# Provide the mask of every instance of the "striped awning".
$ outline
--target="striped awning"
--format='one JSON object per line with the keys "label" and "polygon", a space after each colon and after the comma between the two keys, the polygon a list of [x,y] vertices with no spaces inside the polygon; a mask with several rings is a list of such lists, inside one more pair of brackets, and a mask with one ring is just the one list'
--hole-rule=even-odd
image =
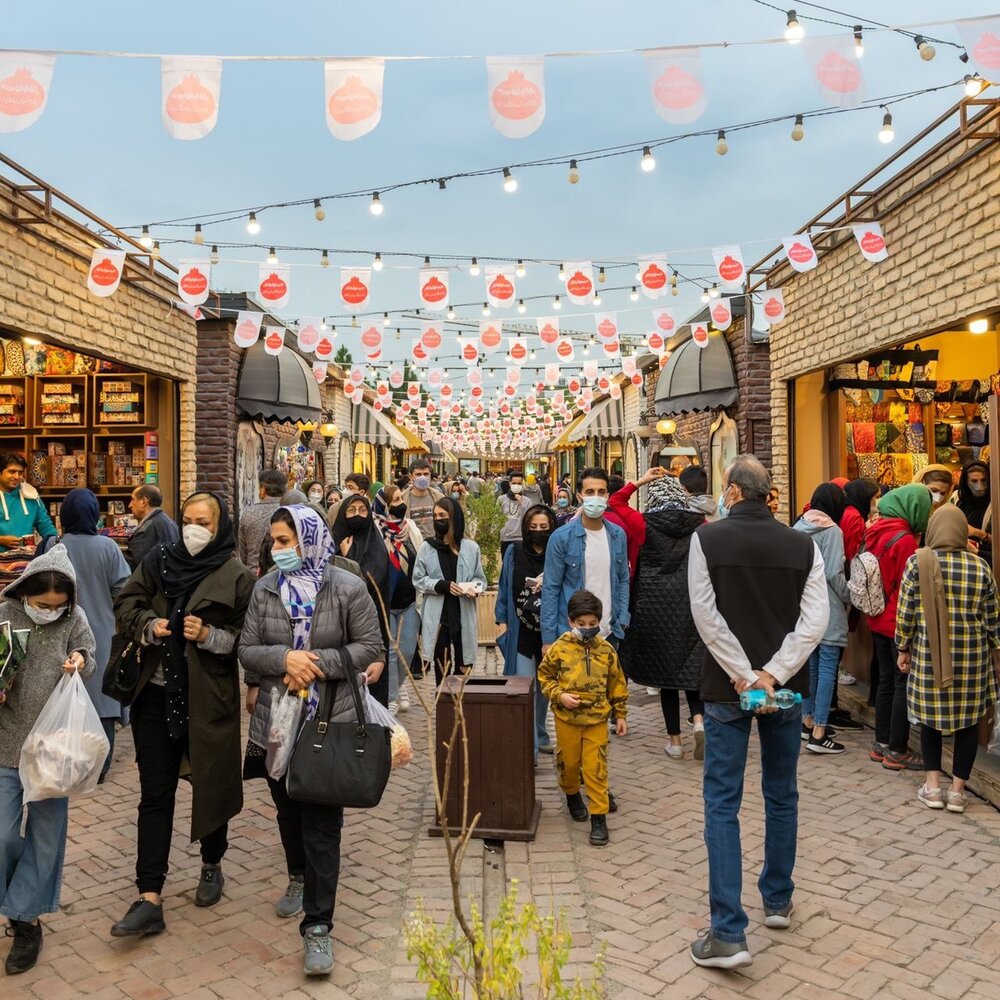
{"label": "striped awning", "polygon": [[388,418],[373,409],[369,403],[363,402],[354,406],[352,422],[353,437],[355,441],[405,450],[408,446],[407,440]]}
{"label": "striped awning", "polygon": [[582,443],[591,437],[602,438],[615,438],[624,436],[624,417],[622,399],[614,399],[608,397],[594,405],[581,422],[573,429],[568,438],[570,444]]}
{"label": "striped awning", "polygon": [[402,425],[394,425],[395,429],[406,438],[408,443],[405,450],[409,451],[425,453],[429,451],[428,445],[420,438],[406,427]]}

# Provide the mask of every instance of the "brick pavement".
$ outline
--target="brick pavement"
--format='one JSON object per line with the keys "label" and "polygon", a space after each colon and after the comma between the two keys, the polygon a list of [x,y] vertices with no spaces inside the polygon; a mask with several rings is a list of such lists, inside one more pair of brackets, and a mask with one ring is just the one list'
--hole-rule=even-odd
{"label": "brick pavement", "polygon": [[[989,997],[1000,996],[1000,813],[976,798],[964,816],[930,812],[915,800],[918,776],[893,774],[866,760],[868,733],[845,737],[851,752],[837,758],[804,759],[799,771],[802,797],[795,919],[789,932],[765,930],[755,884],[762,857],[762,821],[756,755],[750,764],[743,821],[745,886],[754,965],[736,974],[694,968],[685,949],[707,923],[706,864],[702,833],[699,763],[666,758],[658,700],[633,687],[632,733],[613,741],[610,770],[622,811],[609,819],[612,847],[600,851],[587,845],[587,826],[569,821],[546,757],[537,775],[543,813],[536,843],[505,845],[506,875],[521,880],[521,896],[565,909],[574,932],[573,970],[585,973],[599,941],[607,947],[606,991],[615,1000],[763,997]],[[419,898],[434,912],[447,912],[448,894],[441,842],[424,835],[433,813],[422,726],[415,710],[408,717],[417,756],[415,764],[394,774],[379,810],[350,816],[345,829],[343,866],[334,937],[337,969],[328,981],[303,981],[296,921],[279,921],[272,904],[285,885],[273,808],[262,782],[248,783],[246,809],[232,825],[225,898],[206,911],[191,904],[200,862],[185,838],[190,798],[182,791],[166,902],[167,933],[140,941],[111,941],[107,929],[132,899],[133,827],[137,780],[128,732],[123,733],[109,782],[93,797],[72,806],[62,913],[48,918],[42,963],[27,975],[1,982],[2,1000],[63,1000],[83,996],[105,1000],[251,1000],[259,998],[423,997],[405,956],[399,926]],[[469,893],[481,893],[483,852],[478,842],[466,861]]]}

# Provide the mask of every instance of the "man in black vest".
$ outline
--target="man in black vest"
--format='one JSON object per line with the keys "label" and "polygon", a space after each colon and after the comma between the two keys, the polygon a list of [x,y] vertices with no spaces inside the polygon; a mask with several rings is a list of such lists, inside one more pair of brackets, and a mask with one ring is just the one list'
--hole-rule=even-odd
{"label": "man in black vest", "polygon": [[[738,815],[742,798],[745,767],[753,714],[740,709],[739,693],[752,688],[772,694],[781,686],[803,695],[808,693],[808,672],[801,669],[826,632],[829,608],[823,561],[816,544],[806,535],[779,524],[766,506],[771,479],[762,464],[752,456],[740,455],[726,471],[722,520],[701,526],[691,540],[688,583],[694,621],[707,650],[701,682],[706,734],[704,770],[705,838],[708,853],[711,930],[691,946],[691,956],[697,965],[731,969],[753,962],[744,934],[748,921],[741,904],[742,853]],[[767,927],[783,929],[790,925],[797,832],[797,766],[800,748],[801,704],[785,710],[766,708],[757,713],[765,818],[765,860],[759,883]]]}

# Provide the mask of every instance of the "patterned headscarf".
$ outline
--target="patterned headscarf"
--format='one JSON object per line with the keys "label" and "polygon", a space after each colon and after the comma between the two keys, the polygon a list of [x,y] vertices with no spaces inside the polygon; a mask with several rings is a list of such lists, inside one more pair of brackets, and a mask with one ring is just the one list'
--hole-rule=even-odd
{"label": "patterned headscarf", "polygon": [[649,487],[645,513],[649,514],[669,509],[688,509],[688,495],[675,477],[666,475],[652,482]]}

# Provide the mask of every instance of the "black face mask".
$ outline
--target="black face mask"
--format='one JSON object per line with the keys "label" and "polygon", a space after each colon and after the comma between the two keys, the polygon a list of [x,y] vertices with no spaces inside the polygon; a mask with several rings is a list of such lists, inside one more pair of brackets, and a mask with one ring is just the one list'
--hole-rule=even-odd
{"label": "black face mask", "polygon": [[365,531],[367,527],[369,519],[366,515],[345,516],[345,524],[352,534],[358,534]]}
{"label": "black face mask", "polygon": [[434,531],[436,536],[443,540],[448,533],[450,526],[450,520],[437,520],[435,519],[433,523]]}
{"label": "black face mask", "polygon": [[551,534],[551,529],[529,529],[526,533],[529,544],[535,547],[544,549]]}
{"label": "black face mask", "polygon": [[388,507],[388,513],[392,518],[402,520],[405,516],[407,508],[405,504],[399,504]]}

